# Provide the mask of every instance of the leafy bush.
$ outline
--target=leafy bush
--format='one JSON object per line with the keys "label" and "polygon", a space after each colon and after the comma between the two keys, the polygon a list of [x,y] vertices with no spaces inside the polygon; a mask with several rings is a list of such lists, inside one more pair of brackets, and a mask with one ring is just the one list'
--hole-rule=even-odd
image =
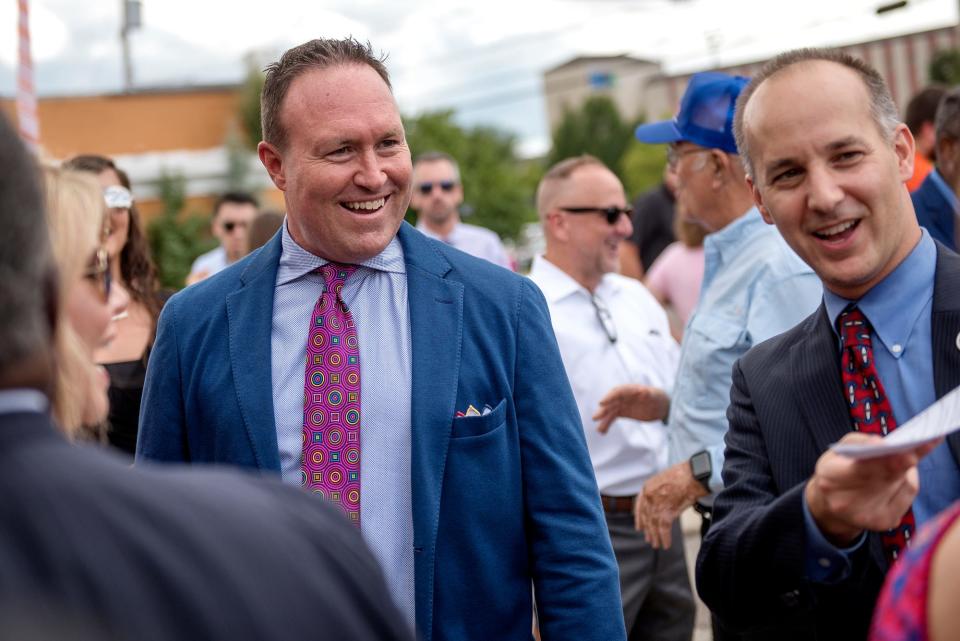
{"label": "leafy bush", "polygon": [[161,287],[173,289],[182,288],[193,261],[198,255],[217,246],[217,241],[209,236],[209,216],[196,213],[181,217],[185,202],[185,179],[182,174],[164,172],[159,179],[160,196],[164,206],[162,214],[151,221],[148,227],[148,235],[152,254],[158,270]]}

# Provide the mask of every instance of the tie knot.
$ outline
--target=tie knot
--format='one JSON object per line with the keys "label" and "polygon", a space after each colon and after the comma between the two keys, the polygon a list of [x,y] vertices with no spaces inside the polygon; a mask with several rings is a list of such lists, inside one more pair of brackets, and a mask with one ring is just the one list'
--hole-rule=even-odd
{"label": "tie knot", "polygon": [[345,282],[356,269],[356,265],[329,262],[317,270],[321,274],[328,289],[339,295],[342,288]]}
{"label": "tie knot", "polygon": [[837,327],[844,346],[869,345],[871,341],[870,337],[871,327],[869,321],[860,309],[854,307],[841,313],[837,320]]}

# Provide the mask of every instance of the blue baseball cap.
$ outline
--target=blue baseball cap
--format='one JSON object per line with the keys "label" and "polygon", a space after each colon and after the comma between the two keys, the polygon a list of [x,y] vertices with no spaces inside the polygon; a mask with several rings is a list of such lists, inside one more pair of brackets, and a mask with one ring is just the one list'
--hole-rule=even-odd
{"label": "blue baseball cap", "polygon": [[733,130],[734,113],[737,97],[750,80],[746,77],[729,75],[717,72],[702,72],[692,75],[682,99],[679,112],[674,119],[637,126],[635,133],[637,139],[644,143],[659,144],[687,141],[706,148],[713,148],[736,154],[737,150]]}

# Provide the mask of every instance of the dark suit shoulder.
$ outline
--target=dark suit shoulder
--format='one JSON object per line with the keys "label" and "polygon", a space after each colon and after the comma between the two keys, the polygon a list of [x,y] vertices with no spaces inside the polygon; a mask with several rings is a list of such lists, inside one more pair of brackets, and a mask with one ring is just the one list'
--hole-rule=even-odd
{"label": "dark suit shoulder", "polygon": [[61,439],[42,420],[4,417],[0,425],[7,437],[0,439],[0,481],[6,489],[0,507],[0,604],[15,599],[47,603],[69,612],[94,613],[117,639],[259,639],[272,638],[405,639],[400,617],[392,606],[376,564],[353,527],[327,505],[293,488],[236,472],[145,465],[131,470],[129,459],[90,447],[72,446]]}
{"label": "dark suit shoulder", "polygon": [[823,329],[821,323],[825,322],[825,312],[822,305],[812,313],[792,328],[755,345],[743,356],[739,360],[739,365],[745,376],[751,378],[754,373],[761,372],[765,375],[779,375],[788,378],[791,374],[788,368],[778,367],[771,367],[772,364],[786,359],[791,348],[799,341]]}

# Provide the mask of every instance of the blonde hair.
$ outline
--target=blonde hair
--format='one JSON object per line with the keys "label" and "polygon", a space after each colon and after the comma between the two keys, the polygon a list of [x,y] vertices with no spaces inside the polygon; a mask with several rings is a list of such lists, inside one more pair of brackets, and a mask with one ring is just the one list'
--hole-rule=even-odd
{"label": "blonde hair", "polygon": [[48,227],[53,255],[59,278],[59,315],[57,320],[55,345],[56,369],[53,414],[62,429],[70,438],[99,437],[99,426],[86,426],[82,423],[89,400],[89,384],[96,375],[96,366],[65,313],[69,292],[84,276],[90,257],[100,245],[104,235],[105,207],[101,190],[94,177],[85,174],[47,166],[43,170]]}

